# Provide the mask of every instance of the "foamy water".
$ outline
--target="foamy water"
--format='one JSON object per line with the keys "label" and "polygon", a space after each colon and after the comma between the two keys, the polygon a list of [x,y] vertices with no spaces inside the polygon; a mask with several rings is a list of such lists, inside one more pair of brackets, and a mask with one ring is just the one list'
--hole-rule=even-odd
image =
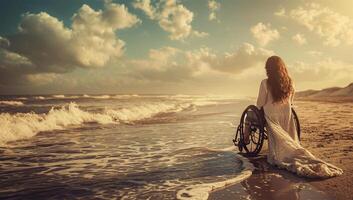
{"label": "foamy water", "polygon": [[7,106],[5,105],[12,106],[22,106],[23,104],[23,102],[19,101],[0,101],[0,105],[4,105]]}
{"label": "foamy water", "polygon": [[12,141],[29,138],[40,132],[64,129],[71,125],[80,125],[86,123],[113,124],[114,123],[132,123],[139,120],[150,118],[157,114],[179,112],[193,107],[193,104],[185,103],[186,104],[165,103],[147,104],[136,106],[132,106],[128,108],[112,109],[105,108],[103,112],[92,112],[81,110],[76,103],[70,102],[69,104],[56,108],[51,108],[49,112],[44,114],[28,113],[20,113],[12,114],[4,113],[0,114],[0,123],[2,126],[2,133],[0,136],[0,144],[5,144],[10,141]]}
{"label": "foamy water", "polygon": [[49,96],[14,96],[2,97],[1,101],[10,102],[22,101],[22,105],[0,104],[0,147],[1,156],[0,165],[0,198],[12,198],[17,199],[35,198],[70,199],[74,198],[125,199],[207,199],[209,192],[215,189],[241,181],[251,175],[251,165],[236,153],[232,146],[231,139],[234,133],[233,121],[238,121],[239,115],[245,105],[249,104],[249,100],[240,100],[229,97],[177,95],[51,95]]}

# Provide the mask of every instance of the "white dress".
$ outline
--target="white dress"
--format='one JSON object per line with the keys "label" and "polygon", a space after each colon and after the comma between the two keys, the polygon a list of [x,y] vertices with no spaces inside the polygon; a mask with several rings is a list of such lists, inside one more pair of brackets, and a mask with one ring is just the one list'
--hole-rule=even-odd
{"label": "white dress", "polygon": [[291,106],[293,99],[293,94],[285,103],[272,103],[273,99],[267,86],[267,78],[261,82],[257,103],[257,107],[263,107],[267,124],[266,128],[268,132],[269,153],[268,154],[267,160],[270,164],[275,165],[281,168],[284,168],[301,176],[316,178],[319,177],[323,178],[336,176],[343,173],[342,169],[318,159],[307,150],[300,145],[297,135],[295,124],[291,110]]}

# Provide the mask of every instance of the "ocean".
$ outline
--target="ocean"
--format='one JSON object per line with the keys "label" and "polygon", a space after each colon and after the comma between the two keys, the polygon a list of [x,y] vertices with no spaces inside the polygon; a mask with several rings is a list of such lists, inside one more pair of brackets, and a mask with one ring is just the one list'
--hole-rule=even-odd
{"label": "ocean", "polygon": [[242,111],[247,105],[252,104],[253,100],[226,96],[204,95],[103,95],[38,95],[36,96],[0,96],[0,103],[0,198],[23,199],[74,199],[179,199],[207,199],[209,192],[228,184],[237,182],[251,176],[252,165],[244,158],[238,155],[231,142]]}

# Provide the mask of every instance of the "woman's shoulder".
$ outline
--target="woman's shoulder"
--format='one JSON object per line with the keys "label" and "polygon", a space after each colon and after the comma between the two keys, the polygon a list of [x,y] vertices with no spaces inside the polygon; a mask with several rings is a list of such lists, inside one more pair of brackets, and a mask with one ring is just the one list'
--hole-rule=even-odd
{"label": "woman's shoulder", "polygon": [[261,90],[267,91],[268,89],[267,90],[268,86],[267,79],[263,79],[261,82],[260,86]]}
{"label": "woman's shoulder", "polygon": [[268,78],[264,79],[261,81],[261,85],[267,86],[267,83],[268,79],[266,79]]}

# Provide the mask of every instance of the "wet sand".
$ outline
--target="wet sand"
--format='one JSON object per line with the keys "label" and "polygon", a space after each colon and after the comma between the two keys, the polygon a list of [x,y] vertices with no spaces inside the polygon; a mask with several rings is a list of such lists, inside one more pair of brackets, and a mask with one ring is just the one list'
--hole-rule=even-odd
{"label": "wet sand", "polygon": [[296,176],[296,175],[269,165],[266,161],[266,149],[262,152],[260,156],[251,160],[255,167],[253,174],[250,178],[238,184],[215,191],[210,194],[209,199],[219,199],[223,200],[230,199],[284,199],[288,200],[295,199],[338,199],[340,200],[353,199],[353,193],[352,189],[353,179],[353,102],[343,102],[338,100],[336,101],[300,101],[296,102],[296,110],[300,118],[302,130],[302,137],[301,141],[302,145],[318,157],[343,169],[345,173],[338,177],[327,179],[309,179]]}
{"label": "wet sand", "polygon": [[245,199],[243,200],[254,199],[258,200],[267,199],[271,200],[278,199],[292,200],[301,199],[314,199],[327,200],[334,199],[333,197],[319,190],[304,179],[298,177],[293,174],[269,165],[266,161],[266,156],[263,155],[259,157],[250,160],[254,164],[255,168],[251,177],[245,180],[240,183],[212,193],[209,198],[210,200],[225,199]]}

